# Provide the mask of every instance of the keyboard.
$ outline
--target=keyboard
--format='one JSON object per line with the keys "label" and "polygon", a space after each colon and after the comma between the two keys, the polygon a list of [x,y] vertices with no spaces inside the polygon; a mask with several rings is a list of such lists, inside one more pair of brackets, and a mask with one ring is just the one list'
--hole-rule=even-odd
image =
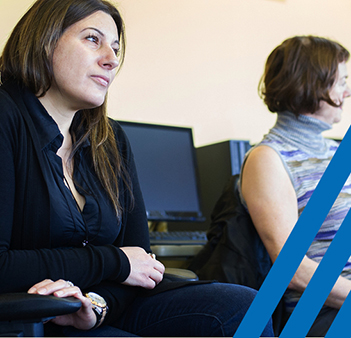
{"label": "keyboard", "polygon": [[170,231],[166,232],[150,231],[150,244],[153,245],[203,245],[207,243],[206,231]]}

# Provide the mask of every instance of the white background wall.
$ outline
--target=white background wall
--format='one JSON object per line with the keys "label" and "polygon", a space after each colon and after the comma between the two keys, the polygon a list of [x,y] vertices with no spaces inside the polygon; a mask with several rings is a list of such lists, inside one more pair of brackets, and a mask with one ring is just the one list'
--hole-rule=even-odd
{"label": "white background wall", "polygon": [[[109,114],[116,119],[192,127],[194,132],[195,146],[199,146],[229,139],[247,139],[254,143],[260,140],[275,121],[275,115],[270,113],[263,104],[257,93],[257,85],[263,71],[265,60],[273,48],[285,39],[294,35],[319,35],[335,39],[351,51],[351,0],[119,0],[117,3],[125,20],[127,33],[127,52],[124,67],[110,89],[109,98]],[[32,3],[32,0],[0,0],[0,49],[2,48],[12,28]],[[351,122],[351,100],[344,105],[344,117],[342,122],[325,135],[341,138],[347,130]]]}

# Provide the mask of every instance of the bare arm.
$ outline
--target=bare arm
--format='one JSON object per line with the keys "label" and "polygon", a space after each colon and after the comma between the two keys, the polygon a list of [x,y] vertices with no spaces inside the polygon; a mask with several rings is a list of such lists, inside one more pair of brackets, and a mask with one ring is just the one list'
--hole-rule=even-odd
{"label": "bare arm", "polygon": [[[279,156],[274,150],[266,146],[260,146],[252,151],[243,169],[242,180],[242,190],[243,196],[247,204],[251,217],[259,235],[269,254],[272,262],[274,262],[293,228],[298,218],[298,212],[297,199],[295,191],[289,177]],[[290,288],[300,292],[304,291],[319,264],[305,256],[303,260],[289,285]],[[340,276],[325,304],[335,308],[340,308],[351,289],[351,281]]]}

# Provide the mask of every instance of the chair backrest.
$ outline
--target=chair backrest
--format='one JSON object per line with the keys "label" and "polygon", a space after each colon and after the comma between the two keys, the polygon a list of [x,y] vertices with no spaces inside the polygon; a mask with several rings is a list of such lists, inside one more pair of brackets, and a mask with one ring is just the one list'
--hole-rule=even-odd
{"label": "chair backrest", "polygon": [[[197,274],[200,280],[207,279],[248,286],[258,291],[273,264],[257,232],[249,214],[241,202],[237,185],[239,175],[235,175],[230,178],[223,191],[222,194],[216,203],[211,216],[211,225],[207,234],[208,242],[192,261],[189,268]],[[275,334],[280,332],[286,320],[286,316],[283,301],[281,301],[278,306],[273,316],[273,322]]]}
{"label": "chair backrest", "polygon": [[249,286],[258,290],[269,271],[272,264],[269,256],[251,220],[250,216],[240,201],[237,183],[239,175],[234,175],[230,179],[224,189],[222,194],[216,203],[211,216],[211,225],[207,234],[208,242],[204,248],[193,260],[190,267],[201,279],[215,279],[221,282],[226,282]]}

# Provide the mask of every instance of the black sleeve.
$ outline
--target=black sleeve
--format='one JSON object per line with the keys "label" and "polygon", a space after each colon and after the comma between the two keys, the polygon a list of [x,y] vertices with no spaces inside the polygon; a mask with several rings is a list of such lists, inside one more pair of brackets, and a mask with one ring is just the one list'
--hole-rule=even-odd
{"label": "black sleeve", "polygon": [[[20,180],[33,179],[26,169],[27,163],[22,163],[20,152],[25,152],[27,147],[33,147],[28,140],[27,127],[14,103],[0,89],[0,156],[1,160],[0,171],[0,286],[1,292],[12,292],[25,291],[36,283],[47,278],[54,280],[62,278],[71,281],[82,288],[86,288],[99,283],[104,280],[112,280],[121,282],[128,277],[130,270],[128,259],[120,249],[112,245],[100,246],[87,246],[83,248],[64,248],[54,249],[39,247],[31,249],[21,249],[25,246],[18,245],[14,247],[13,240],[22,237],[22,227],[33,229],[34,237],[43,236],[38,230],[39,224],[32,224],[28,221],[22,225],[14,227],[14,222],[17,214],[23,214],[23,203],[17,202],[17,197],[24,188],[19,185]],[[32,214],[40,213],[41,209],[49,208],[48,204],[40,204],[40,190],[36,190],[30,203],[34,206]],[[43,227],[49,227],[49,220],[41,221]]]}

